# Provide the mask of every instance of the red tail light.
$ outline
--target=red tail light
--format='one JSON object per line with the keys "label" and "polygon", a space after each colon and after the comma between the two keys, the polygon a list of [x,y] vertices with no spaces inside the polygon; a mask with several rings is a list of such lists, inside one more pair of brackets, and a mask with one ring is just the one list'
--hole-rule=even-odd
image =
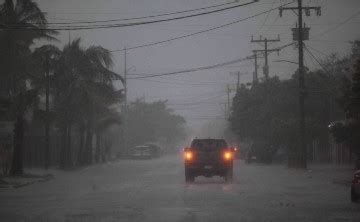
{"label": "red tail light", "polygon": [[229,151],[225,151],[223,155],[223,158],[227,161],[232,160],[233,156],[233,153]]}
{"label": "red tail light", "polygon": [[184,159],[187,161],[191,161],[193,158],[193,152],[192,151],[188,151],[188,150],[184,152]]}

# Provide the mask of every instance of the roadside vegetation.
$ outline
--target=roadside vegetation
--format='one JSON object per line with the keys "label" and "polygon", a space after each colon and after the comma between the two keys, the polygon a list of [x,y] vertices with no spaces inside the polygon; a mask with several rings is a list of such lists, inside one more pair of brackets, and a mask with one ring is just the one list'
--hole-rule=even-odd
{"label": "roadside vegetation", "polygon": [[140,99],[138,99],[129,105],[128,112],[128,125],[127,136],[128,146],[129,148],[149,142],[160,143],[160,145],[167,149],[163,151],[168,152],[175,151],[177,143],[185,139],[186,134],[185,129],[185,119],[178,115],[174,114],[174,110],[167,107],[167,101],[159,101],[148,103]]}
{"label": "roadside vegetation", "polygon": [[[74,40],[58,49],[57,32],[48,30],[48,22],[45,14],[34,1],[21,1],[5,0],[0,7],[0,23],[4,28],[0,30],[0,94],[1,110],[0,121],[14,123],[14,129],[12,137],[2,145],[1,154],[4,174],[23,175],[25,163],[32,166],[59,166],[64,169],[87,165],[110,158],[109,150],[113,139],[107,135],[109,130],[122,125],[124,120],[120,104],[124,101],[123,88],[118,89],[114,87],[113,80],[121,80],[123,87],[125,83],[122,76],[112,71],[114,64],[113,57],[110,51],[98,45],[84,46],[80,38]],[[154,141],[160,137],[170,142],[175,140],[175,136],[179,131],[183,132],[180,125],[184,123],[184,119],[175,115],[166,107],[166,103],[161,101],[151,104],[136,101],[130,107],[128,126],[131,132],[127,133],[131,145],[140,142]],[[7,28],[18,26],[22,29]],[[121,130],[117,129],[116,133],[120,134]],[[47,104],[45,109],[45,99]]]}
{"label": "roadside vegetation", "polygon": [[[342,138],[337,137],[337,142],[345,142],[350,143],[354,153],[359,152],[359,146],[354,144],[359,144],[359,98],[359,73],[360,41],[356,41],[352,43],[352,50],[348,55],[341,57],[334,54],[321,61],[322,69],[314,70],[307,69],[305,76],[306,82],[306,135],[308,147],[311,147],[313,143],[317,143],[319,148],[318,160],[321,162],[328,162],[329,158],[330,132],[329,127],[332,123],[344,121],[347,122],[342,129],[347,130],[347,132],[338,131]],[[250,87],[242,85],[233,100],[232,112],[229,120],[231,128],[240,139],[247,141],[259,141],[267,146],[267,155],[273,156],[279,149],[283,149],[289,156],[295,150],[298,143],[298,97],[299,93],[298,88],[298,74],[296,71],[290,79],[281,80],[277,77],[273,77],[265,81],[261,81],[255,84]],[[308,158],[311,158],[311,154],[308,154]]]}

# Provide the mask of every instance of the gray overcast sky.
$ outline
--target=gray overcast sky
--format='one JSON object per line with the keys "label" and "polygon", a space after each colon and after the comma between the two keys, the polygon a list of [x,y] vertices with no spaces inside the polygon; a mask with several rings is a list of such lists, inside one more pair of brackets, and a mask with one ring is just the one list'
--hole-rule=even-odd
{"label": "gray overcast sky", "polygon": [[[296,17],[292,11],[285,11],[283,17],[279,18],[279,11],[275,11],[225,28],[164,44],[128,51],[128,67],[136,67],[135,73],[160,73],[216,64],[244,57],[250,55],[252,49],[262,49],[260,45],[250,43],[251,35],[257,38],[261,35],[270,38],[276,38],[279,33],[281,42],[272,44],[271,48],[292,42],[290,28],[295,26]],[[236,76],[229,74],[236,71],[248,72],[249,75],[240,77],[242,83],[251,81],[254,64],[249,61],[221,68],[177,75],[140,80],[129,80],[129,96],[131,100],[145,95],[147,101],[153,101],[159,99],[167,99],[176,112],[186,117],[189,125],[195,128],[199,128],[214,117],[225,116],[221,103],[226,102],[226,83],[236,83]],[[124,48],[162,40],[198,31],[226,23],[252,15],[290,1],[280,0],[262,0],[249,6],[233,9],[223,12],[175,21],[132,27],[79,31],[60,31],[60,46],[68,42],[69,37],[74,38],[81,37],[85,46],[96,44],[111,50]],[[78,20],[96,20],[135,17],[195,8],[224,3],[231,0],[37,0],[42,10],[48,12],[48,18],[50,22],[56,22]],[[348,42],[360,38],[360,15],[342,25],[336,28],[339,24],[353,14],[360,11],[360,0],[304,0],[304,6],[322,6],[322,16],[317,17],[313,11],[311,17],[303,17],[306,23],[310,28],[310,40],[306,43],[318,51],[312,51],[319,59],[333,52],[344,54],[349,50]],[[270,75],[276,75],[282,78],[289,78],[296,69],[296,65],[288,63],[276,63],[271,61],[282,59],[297,61],[297,52],[292,46],[281,51],[280,56],[275,53],[270,56]],[[115,65],[114,70],[122,74],[124,61],[122,52],[114,53]],[[306,54],[305,64],[311,68],[320,67]],[[318,35],[331,27],[336,29],[324,35]],[[262,73],[263,60],[260,60],[260,78]],[[241,0],[238,2],[248,2],[248,0]]]}

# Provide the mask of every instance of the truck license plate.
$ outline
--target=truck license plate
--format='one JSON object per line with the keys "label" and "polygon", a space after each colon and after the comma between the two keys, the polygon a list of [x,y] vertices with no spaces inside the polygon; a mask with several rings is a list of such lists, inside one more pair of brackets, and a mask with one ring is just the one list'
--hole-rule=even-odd
{"label": "truck license plate", "polygon": [[207,169],[212,169],[214,167],[210,165],[205,165],[204,168]]}

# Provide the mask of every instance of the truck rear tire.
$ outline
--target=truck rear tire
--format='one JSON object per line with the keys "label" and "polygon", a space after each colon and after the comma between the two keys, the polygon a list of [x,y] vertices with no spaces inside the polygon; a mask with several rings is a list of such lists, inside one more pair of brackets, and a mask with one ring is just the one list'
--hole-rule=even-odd
{"label": "truck rear tire", "polygon": [[195,180],[194,175],[190,172],[191,171],[185,168],[185,182],[188,183],[194,182],[194,178]]}
{"label": "truck rear tire", "polygon": [[233,182],[233,168],[232,167],[228,169],[225,176],[225,182],[229,183]]}
{"label": "truck rear tire", "polygon": [[351,202],[356,203],[358,202],[359,197],[355,194],[354,189],[355,188],[351,188]]}

